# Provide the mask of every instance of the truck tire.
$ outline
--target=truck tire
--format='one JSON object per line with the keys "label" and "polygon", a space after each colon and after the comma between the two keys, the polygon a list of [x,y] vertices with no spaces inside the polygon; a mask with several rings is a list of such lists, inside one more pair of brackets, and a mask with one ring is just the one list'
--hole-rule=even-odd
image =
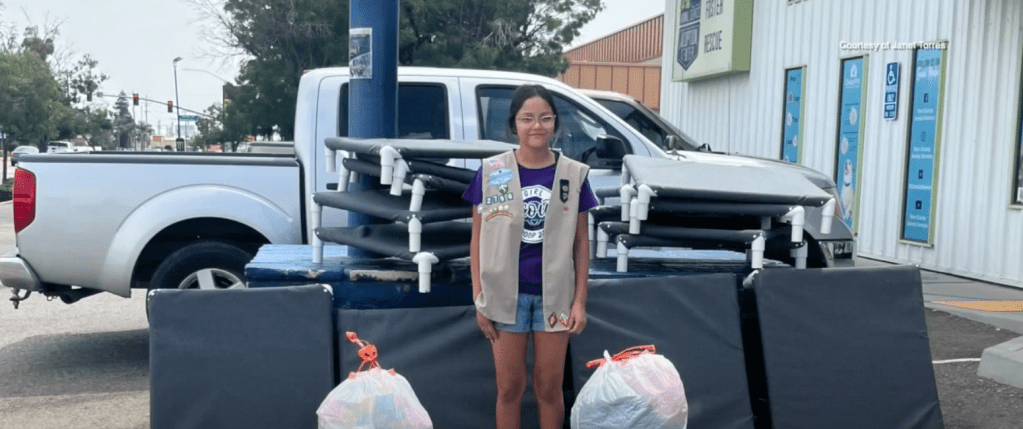
{"label": "truck tire", "polygon": [[163,261],[153,274],[150,284],[150,289],[188,289],[193,288],[206,289],[246,288],[244,281],[244,267],[253,257],[250,253],[235,245],[223,241],[211,240],[203,240],[188,245],[174,252]]}

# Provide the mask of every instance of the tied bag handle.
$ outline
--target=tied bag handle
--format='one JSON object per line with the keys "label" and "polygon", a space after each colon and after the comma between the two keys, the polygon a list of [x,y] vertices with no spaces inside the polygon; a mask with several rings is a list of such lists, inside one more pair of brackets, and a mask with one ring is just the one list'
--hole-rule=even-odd
{"label": "tied bag handle", "polygon": [[[359,339],[356,333],[351,331],[346,331],[346,338],[351,342],[359,346],[358,355],[362,361],[359,367],[356,371],[349,374],[349,378],[354,377],[356,372],[362,371],[363,367],[368,365],[367,370],[373,368],[373,367],[382,369],[377,361],[378,355],[377,348],[372,344],[366,341]],[[395,375],[395,371],[391,368],[389,371],[391,375]]]}
{"label": "tied bag handle", "polygon": [[640,355],[649,353],[654,354],[656,353],[656,349],[654,345],[640,345],[638,346],[630,347],[614,355],[613,358],[605,349],[604,358],[592,360],[586,363],[586,368],[591,369],[613,361],[621,362]]}

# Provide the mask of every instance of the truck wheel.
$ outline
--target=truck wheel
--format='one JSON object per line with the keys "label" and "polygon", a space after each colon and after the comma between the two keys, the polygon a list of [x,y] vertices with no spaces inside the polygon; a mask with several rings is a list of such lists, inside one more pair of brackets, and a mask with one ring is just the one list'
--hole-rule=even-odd
{"label": "truck wheel", "polygon": [[150,289],[168,289],[172,288],[183,289],[219,289],[244,288],[244,267],[253,257],[250,253],[234,245],[222,241],[204,240],[186,246],[174,252],[162,262],[154,273],[150,283]]}

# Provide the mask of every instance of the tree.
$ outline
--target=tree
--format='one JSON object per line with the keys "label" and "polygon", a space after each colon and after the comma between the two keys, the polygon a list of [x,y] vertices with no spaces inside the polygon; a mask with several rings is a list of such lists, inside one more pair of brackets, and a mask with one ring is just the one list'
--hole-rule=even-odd
{"label": "tree", "polygon": [[[293,139],[295,104],[299,80],[305,70],[328,66],[347,65],[348,14],[349,0],[189,0],[207,21],[206,38],[219,50],[212,55],[241,55],[246,57],[237,80],[240,85],[228,111],[237,111],[235,118],[247,121],[247,133],[269,135],[276,129],[284,139]],[[399,61],[401,65],[410,65],[523,71],[553,76],[568,67],[561,51],[579,34],[579,29],[603,8],[601,0],[400,0]]]}
{"label": "tree", "polygon": [[131,136],[134,126],[134,120],[131,114],[127,97],[125,92],[121,91],[115,104],[115,115],[111,125],[117,136],[117,147],[127,149],[132,148],[131,140]]}

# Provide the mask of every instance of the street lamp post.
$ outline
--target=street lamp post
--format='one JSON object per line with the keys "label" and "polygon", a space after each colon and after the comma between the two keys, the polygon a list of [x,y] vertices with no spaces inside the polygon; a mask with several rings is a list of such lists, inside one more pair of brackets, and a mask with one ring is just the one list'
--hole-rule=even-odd
{"label": "street lamp post", "polygon": [[[181,137],[181,132],[180,109],[180,101],[178,93],[177,72],[176,64],[183,59],[180,57],[178,57],[173,60],[174,69],[175,85],[175,101],[176,105],[177,127],[177,136],[179,140]],[[182,151],[184,148],[182,146]]]}

